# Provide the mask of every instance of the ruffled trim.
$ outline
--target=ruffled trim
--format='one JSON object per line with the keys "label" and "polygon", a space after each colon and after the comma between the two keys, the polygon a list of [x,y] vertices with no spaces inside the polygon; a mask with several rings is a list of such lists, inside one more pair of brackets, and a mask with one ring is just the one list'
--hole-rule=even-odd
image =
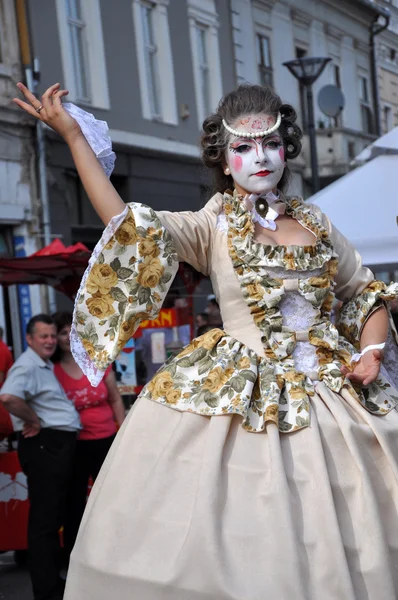
{"label": "ruffled trim", "polygon": [[233,195],[227,192],[224,195],[224,210],[229,223],[229,235],[237,258],[247,265],[256,266],[283,267],[287,269],[301,271],[314,270],[323,266],[334,256],[332,244],[327,231],[310,209],[303,201],[297,198],[286,199],[286,213],[294,218],[304,227],[313,233],[316,239],[315,244],[306,246],[288,245],[265,245],[254,240],[254,226],[250,212],[247,208],[242,197],[235,191]]}
{"label": "ruffled trim", "polygon": [[132,337],[142,321],[155,319],[159,313],[162,304],[178,268],[178,259],[173,241],[170,235],[162,226],[153,210],[141,204],[131,202],[121,215],[114,217],[105,229],[104,233],[94,250],[87,269],[84,275],[76,298],[71,335],[71,350],[75,359],[93,386],[98,385],[108,367],[117,357],[127,342]]}
{"label": "ruffled trim", "polygon": [[373,281],[358,295],[345,303],[340,312],[338,318],[336,325],[340,333],[353,344],[356,349],[359,349],[361,333],[364,325],[373,312],[381,307],[384,302],[390,301],[398,297],[398,283],[393,283],[388,286],[383,281]]}
{"label": "ruffled trim", "polygon": [[274,422],[281,432],[292,432],[309,425],[309,396],[314,394],[314,388],[311,380],[302,373],[295,371],[292,362],[281,365],[273,365],[240,342],[219,329],[215,329],[192,341],[178,356],[170,358],[143,390],[141,396],[168,406],[178,411],[186,411],[208,416],[235,414],[242,416],[244,429],[251,432],[260,432],[264,430],[267,422]]}
{"label": "ruffled trim", "polygon": [[[219,416],[231,414],[241,415],[243,428],[250,432],[257,433],[263,431],[269,422],[273,422],[282,433],[293,432],[310,425],[310,398],[314,393],[314,385],[309,377],[295,369],[293,360],[272,363],[220,329],[215,329],[194,340],[177,356],[170,358],[143,390],[141,397],[163,404],[175,410],[209,416]],[[394,391],[388,383],[380,378],[377,383],[360,390],[354,390],[350,382],[343,377],[340,368],[349,358],[351,353],[341,346],[340,351],[342,361],[338,360],[321,365],[318,378],[338,394],[345,385],[367,410],[375,414],[387,414],[398,401],[398,397],[394,398]]]}

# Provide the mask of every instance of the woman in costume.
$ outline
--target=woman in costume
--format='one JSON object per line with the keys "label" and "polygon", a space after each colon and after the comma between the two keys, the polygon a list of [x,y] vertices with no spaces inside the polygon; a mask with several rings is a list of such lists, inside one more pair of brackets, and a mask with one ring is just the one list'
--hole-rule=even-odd
{"label": "woman in costume", "polygon": [[[360,256],[317,207],[283,195],[288,176],[286,161],[299,154],[301,134],[294,110],[269,89],[246,85],[227,95],[203,125],[202,150],[203,163],[214,170],[218,191],[200,212],[156,212],[140,203],[125,205],[108,180],[85,138],[86,121],[60,100],[67,93],[52,85],[39,101],[22,84],[18,84],[27,101],[15,103],[56,130],[68,144],[87,194],[107,228],[95,249],[76,301],[72,338],[73,353],[92,383],[97,383],[142,320],[155,317],[181,260],[210,276],[221,310],[224,330],[215,329],[194,340],[176,357],[171,358],[146,386],[114,442],[90,496],[71,561],[66,590],[66,600],[106,599],[185,600],[343,599],[392,600],[398,595],[398,521],[397,516],[398,394],[380,370],[388,328],[387,302],[398,295],[398,284],[387,287],[362,266]],[[336,326],[329,320],[334,297],[344,303]]]}

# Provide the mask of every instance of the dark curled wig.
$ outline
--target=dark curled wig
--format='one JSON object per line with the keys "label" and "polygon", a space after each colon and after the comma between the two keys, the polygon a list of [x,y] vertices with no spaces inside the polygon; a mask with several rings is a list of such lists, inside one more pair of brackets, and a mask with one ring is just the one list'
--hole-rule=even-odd
{"label": "dark curled wig", "polygon": [[[279,129],[279,133],[283,141],[286,159],[295,159],[301,151],[301,144],[302,132],[296,123],[297,116],[293,107],[287,104],[283,104],[279,96],[268,86],[264,87],[257,85],[242,84],[238,88],[221,99],[216,112],[208,117],[203,124],[203,133],[201,139],[202,160],[206,167],[213,169],[215,184],[215,192],[223,192],[234,187],[232,176],[224,174],[226,152],[231,136],[222,123],[223,118],[231,127],[239,117],[250,114],[268,114],[276,117],[279,111],[283,117]],[[278,187],[284,192],[289,182],[290,174],[287,166]]]}

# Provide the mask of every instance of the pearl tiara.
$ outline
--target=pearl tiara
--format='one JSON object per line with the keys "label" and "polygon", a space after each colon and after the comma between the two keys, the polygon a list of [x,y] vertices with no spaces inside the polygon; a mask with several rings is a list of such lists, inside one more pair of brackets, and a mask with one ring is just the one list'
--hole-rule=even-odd
{"label": "pearl tiara", "polygon": [[233,129],[226,122],[224,118],[222,121],[223,125],[229,133],[237,137],[253,138],[262,137],[269,135],[275,131],[279,128],[282,120],[282,116],[279,112],[277,116],[276,122],[273,126],[266,130],[254,133],[250,133]]}

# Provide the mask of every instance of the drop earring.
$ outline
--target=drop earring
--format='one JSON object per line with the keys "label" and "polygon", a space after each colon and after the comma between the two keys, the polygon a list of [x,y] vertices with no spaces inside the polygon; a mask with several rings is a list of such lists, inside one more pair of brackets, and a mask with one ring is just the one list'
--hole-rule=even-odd
{"label": "drop earring", "polygon": [[225,175],[229,175],[230,174],[230,170],[229,167],[226,167],[225,172],[224,170]]}

